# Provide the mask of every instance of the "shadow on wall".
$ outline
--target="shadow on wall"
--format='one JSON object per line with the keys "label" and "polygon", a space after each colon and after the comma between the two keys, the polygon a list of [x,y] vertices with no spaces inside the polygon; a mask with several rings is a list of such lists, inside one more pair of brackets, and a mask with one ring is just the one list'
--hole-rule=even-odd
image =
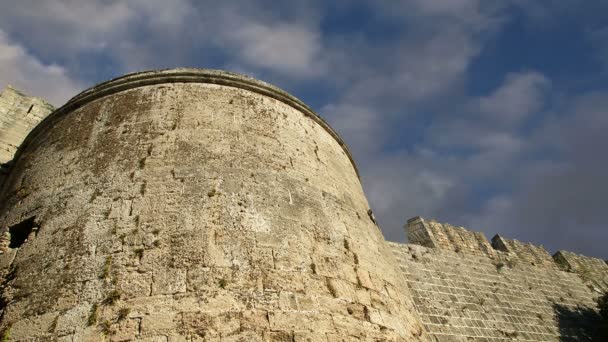
{"label": "shadow on wall", "polygon": [[560,336],[560,341],[568,342],[583,341],[603,342],[608,341],[608,320],[603,319],[595,310],[585,307],[581,307],[575,308],[559,304],[554,304],[553,307],[559,330]]}

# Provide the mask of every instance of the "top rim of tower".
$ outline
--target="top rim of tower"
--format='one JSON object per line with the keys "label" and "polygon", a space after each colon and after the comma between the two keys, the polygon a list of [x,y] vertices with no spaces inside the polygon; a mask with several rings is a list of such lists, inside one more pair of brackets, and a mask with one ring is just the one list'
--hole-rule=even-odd
{"label": "top rim of tower", "polygon": [[98,84],[83,91],[72,98],[65,104],[50,114],[33,129],[23,142],[14,158],[17,158],[21,151],[42,131],[43,127],[52,125],[54,121],[69,112],[97,99],[127,90],[139,87],[167,83],[203,83],[220,85],[244,89],[261,94],[282,102],[301,112],[316,122],[334,138],[342,148],[350,160],[356,174],[360,178],[358,169],[346,144],[333,128],[318,114],[296,97],[277,87],[266,82],[241,74],[221,70],[197,68],[171,68],[173,69],[152,70],[130,73]]}

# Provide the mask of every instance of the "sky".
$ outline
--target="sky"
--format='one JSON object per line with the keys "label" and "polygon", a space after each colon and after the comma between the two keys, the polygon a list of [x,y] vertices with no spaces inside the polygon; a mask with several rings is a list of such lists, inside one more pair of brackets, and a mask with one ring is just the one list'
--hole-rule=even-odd
{"label": "sky", "polygon": [[602,0],[372,0],[246,1],[146,0],[118,1],[107,0],[0,0],[0,88],[10,84],[31,95],[44,97],[58,107],[79,92],[99,82],[130,72],[182,66],[221,69],[243,73],[279,86],[304,101],[328,121],[346,141],[359,168],[365,192],[387,240],[405,242],[404,224],[409,217],[421,216],[483,232],[489,239],[496,234],[544,246],[551,253],[562,250],[608,259],[608,61],[608,1]]}

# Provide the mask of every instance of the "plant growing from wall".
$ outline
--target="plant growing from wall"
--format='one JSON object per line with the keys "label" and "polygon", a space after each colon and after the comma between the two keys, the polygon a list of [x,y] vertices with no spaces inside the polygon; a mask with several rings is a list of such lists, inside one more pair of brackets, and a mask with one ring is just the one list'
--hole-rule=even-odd
{"label": "plant growing from wall", "polygon": [[130,309],[128,308],[121,308],[118,313],[117,322],[121,321],[127,318],[130,312]]}
{"label": "plant growing from wall", "polygon": [[88,327],[97,323],[98,315],[98,304],[94,303],[92,307],[88,318],[87,321]]}
{"label": "plant growing from wall", "polygon": [[2,340],[0,341],[5,342],[10,341],[11,337],[11,328],[10,326],[3,331],[2,336]]}

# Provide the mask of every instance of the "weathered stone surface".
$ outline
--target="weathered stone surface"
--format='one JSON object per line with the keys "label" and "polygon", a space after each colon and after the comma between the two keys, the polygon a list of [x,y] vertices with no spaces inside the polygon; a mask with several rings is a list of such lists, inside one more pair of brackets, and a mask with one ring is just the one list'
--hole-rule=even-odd
{"label": "weathered stone surface", "polygon": [[559,251],[553,256],[561,269],[571,272],[575,272],[585,284],[598,294],[608,292],[608,264],[603,260],[596,258],[589,257],[566,251]]}
{"label": "weathered stone surface", "polygon": [[[0,164],[0,220],[0,331],[7,340],[108,341],[160,341],[164,342],[225,341],[584,341],[591,340],[598,317],[595,299],[608,288],[608,265],[602,260],[562,251],[551,257],[543,247],[495,236],[490,243],[483,234],[418,217],[408,220],[407,233],[410,244],[386,243],[373,221],[350,154],[335,132],[304,104],[280,90],[262,82],[234,74],[208,70],[178,69],[129,75],[85,91],[52,114],[27,137],[11,164]],[[0,151],[9,161],[23,138],[52,108],[39,99],[28,98],[9,88],[0,95]]]}
{"label": "weathered stone surface", "polygon": [[[0,228],[7,235],[1,244],[4,310],[0,325],[23,339],[107,340],[182,341],[415,341],[424,339],[403,275],[377,226],[367,215],[369,207],[348,150],[329,126],[297,99],[265,83],[234,74],[206,70],[180,69],[129,75],[85,91],[52,114],[28,136],[15,159],[0,199]],[[9,242],[31,227],[19,245]]]}
{"label": "weathered stone surface", "polygon": [[568,272],[560,270],[544,248],[497,236],[493,239],[495,250],[488,252],[484,241],[478,242],[479,249],[475,252],[471,247],[471,239],[454,238],[458,236],[471,237],[472,233],[463,233],[449,225],[416,218],[408,221],[408,228],[414,231],[409,236],[431,248],[410,244],[389,243],[398,259],[414,300],[416,311],[424,322],[425,329],[435,341],[504,341],[513,340],[536,341],[590,341],[598,326],[599,317],[597,310],[596,299],[608,279],[608,267],[602,260],[580,256],[569,252],[559,252],[555,258]]}
{"label": "weathered stone surface", "polygon": [[31,129],[35,126],[51,112],[55,109],[43,99],[34,97],[29,97],[21,93],[9,85],[0,94],[0,164],[6,163],[12,160],[17,149]]}

